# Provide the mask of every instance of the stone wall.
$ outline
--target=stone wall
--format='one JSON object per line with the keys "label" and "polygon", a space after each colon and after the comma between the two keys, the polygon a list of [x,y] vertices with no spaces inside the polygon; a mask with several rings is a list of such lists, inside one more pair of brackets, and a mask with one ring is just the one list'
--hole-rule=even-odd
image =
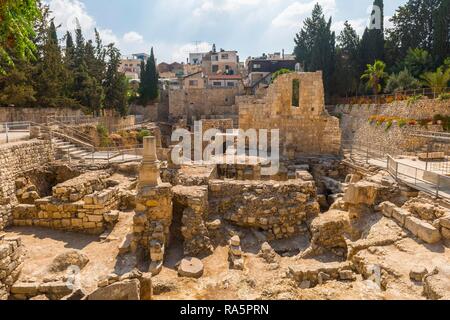
{"label": "stone wall", "polygon": [[174,197],[173,201],[174,209],[174,213],[181,214],[182,216],[181,223],[182,221],[181,231],[184,241],[184,254],[187,256],[198,256],[199,254],[212,252],[212,246],[208,231],[206,224],[209,212],[208,211],[208,186],[187,186],[175,186],[173,189]]}
{"label": "stone wall", "polygon": [[10,122],[29,121],[37,123],[46,123],[48,115],[49,116],[79,117],[84,115],[81,110],[66,108],[29,108],[7,107],[0,107],[0,122]]}
{"label": "stone wall", "polygon": [[[425,130],[419,126],[406,126],[403,128],[399,128],[398,124],[394,123],[391,128],[387,128],[386,124],[379,126],[369,123],[369,118],[374,115],[380,115],[388,117],[397,117],[407,119],[431,119],[436,115],[450,115],[450,100],[436,100],[422,99],[414,102],[400,101],[384,105],[346,105],[328,106],[327,109],[334,115],[338,116],[341,120],[341,127],[343,140],[348,141],[356,141],[360,143],[369,143],[372,145],[389,146],[392,151],[413,149],[421,146],[423,143],[422,139],[412,138],[407,134],[412,130]],[[427,130],[438,131],[442,130],[442,127],[432,126]]]}
{"label": "stone wall", "polygon": [[[340,150],[341,133],[339,127],[339,120],[331,116],[325,111],[324,100],[324,91],[321,72],[315,73],[291,73],[278,77],[268,90],[266,96],[261,99],[254,96],[238,97],[236,102],[239,108],[239,127],[244,130],[253,129],[280,129],[280,154],[291,159],[303,155],[339,154]],[[293,106],[293,84],[296,80],[300,84],[299,101],[299,106]]]}
{"label": "stone wall", "polygon": [[193,117],[197,120],[203,118],[216,115],[218,116],[238,114],[238,110],[235,104],[236,97],[240,94],[240,89],[235,87],[233,88],[221,88],[199,89],[191,89],[171,90],[169,93],[169,117],[173,119],[187,119],[191,121]]}
{"label": "stone wall", "polygon": [[11,216],[13,206],[18,203],[16,196],[15,183],[16,179],[21,173],[38,169],[44,166],[54,160],[54,153],[50,141],[40,140],[31,140],[29,141],[0,145],[0,227],[0,231],[7,225]]}
{"label": "stone wall", "polygon": [[304,182],[301,180],[291,180],[284,182],[269,181],[265,182],[257,181],[232,181],[212,180],[209,184],[209,198],[210,212],[221,215],[227,220],[240,226],[265,230],[269,238],[276,239],[286,238],[293,235],[301,229],[301,225],[309,218],[316,216],[320,211],[319,205],[316,200],[316,192],[314,182]]}
{"label": "stone wall", "polygon": [[33,204],[24,204],[16,205],[13,209],[13,224],[17,226],[33,226],[68,231],[80,232],[92,234],[100,234],[110,225],[114,224],[118,219],[118,213],[116,210],[120,207],[121,199],[121,194],[118,187],[108,187],[106,180],[109,176],[105,171],[89,172],[72,179],[53,187],[53,196],[35,200]]}
{"label": "stone wall", "polygon": [[21,239],[17,237],[13,238],[11,237],[7,238],[0,234],[0,300],[7,300],[8,298],[11,287],[17,280],[21,271],[24,259],[23,250]]}

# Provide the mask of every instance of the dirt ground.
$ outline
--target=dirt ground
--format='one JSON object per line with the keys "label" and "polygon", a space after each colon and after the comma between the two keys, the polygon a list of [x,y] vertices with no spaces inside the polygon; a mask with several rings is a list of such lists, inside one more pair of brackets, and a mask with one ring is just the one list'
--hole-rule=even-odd
{"label": "dirt ground", "polygon": [[[257,255],[262,243],[257,232],[248,232],[235,228],[234,232],[240,233],[244,253],[245,271],[230,270],[228,262],[228,249],[225,244],[218,246],[211,255],[202,259],[204,266],[204,276],[198,280],[178,277],[176,265],[183,257],[181,243],[174,243],[168,250],[165,264],[161,273],[153,278],[154,300],[188,299],[219,300],[233,299],[248,300],[285,299],[294,300],[307,300],[384,299],[388,300],[407,299],[425,299],[422,294],[423,289],[422,284],[413,282],[409,278],[409,273],[414,266],[425,266],[430,272],[436,266],[450,266],[450,249],[442,244],[430,246],[405,235],[391,245],[366,249],[356,255],[367,263],[380,265],[389,273],[383,290],[371,280],[364,280],[360,274],[353,282],[330,281],[310,289],[302,289],[287,275],[289,266],[295,265],[310,266],[326,262],[341,262],[343,258],[330,254],[308,259],[298,259],[298,253],[309,247],[309,234],[303,234],[289,240],[277,241],[270,243],[279,255],[277,263],[269,264]],[[43,280],[48,276],[48,267],[54,258],[68,249],[79,249],[91,260],[81,272],[81,283],[87,292],[95,290],[99,278],[113,272],[120,275],[130,271],[136,266],[136,260],[132,254],[118,257],[118,247],[122,239],[131,229],[133,212],[122,212],[118,223],[110,234],[102,241],[99,237],[37,228],[11,228],[7,230],[7,236],[21,236],[26,252],[26,260],[19,281],[30,279]],[[402,231],[388,220],[383,218],[375,221],[364,236],[367,240],[377,236],[395,238]]]}

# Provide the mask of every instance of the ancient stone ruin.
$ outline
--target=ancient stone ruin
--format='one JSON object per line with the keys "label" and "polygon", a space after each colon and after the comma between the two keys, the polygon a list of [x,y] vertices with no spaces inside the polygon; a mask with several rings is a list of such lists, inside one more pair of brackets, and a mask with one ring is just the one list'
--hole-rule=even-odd
{"label": "ancient stone ruin", "polygon": [[[235,299],[275,300],[330,299],[450,299],[450,203],[444,194],[436,195],[414,187],[392,171],[368,158],[357,157],[341,143],[342,133],[350,134],[342,124],[350,121],[344,113],[340,120],[325,109],[321,73],[294,73],[279,76],[268,88],[252,96],[235,96],[234,117],[227,119],[206,119],[202,129],[280,129],[280,161],[278,171],[272,175],[263,175],[264,159],[258,155],[256,162],[207,162],[175,163],[171,155],[175,142],[168,143],[172,129],[182,128],[194,135],[194,128],[188,119],[195,113],[184,102],[171,111],[177,118],[177,122],[152,124],[158,133],[144,138],[139,161],[105,162],[68,161],[56,153],[54,142],[44,135],[36,139],[0,146],[0,300],[102,300]],[[359,136],[367,121],[352,123]],[[236,150],[233,145],[224,152]]]}

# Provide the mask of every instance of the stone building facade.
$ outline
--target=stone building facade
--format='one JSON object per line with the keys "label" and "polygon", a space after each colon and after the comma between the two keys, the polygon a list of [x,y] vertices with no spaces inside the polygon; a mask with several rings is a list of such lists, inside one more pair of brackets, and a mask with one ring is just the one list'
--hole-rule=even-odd
{"label": "stone building facade", "polygon": [[186,119],[190,125],[193,119],[197,120],[210,117],[220,117],[229,118],[230,115],[238,115],[238,110],[235,105],[236,97],[241,93],[241,89],[237,87],[233,87],[231,88],[190,89],[172,90],[169,91],[169,119],[175,120]]}
{"label": "stone building facade", "polygon": [[244,130],[253,129],[280,129],[280,149],[281,155],[291,159],[307,154],[312,155],[337,155],[340,151],[341,132],[338,119],[329,115],[325,109],[324,96],[324,90],[322,78],[322,72],[308,73],[300,73],[296,72],[279,76],[268,89],[266,95],[261,98],[254,96],[237,97],[236,101],[239,111],[239,127]]}

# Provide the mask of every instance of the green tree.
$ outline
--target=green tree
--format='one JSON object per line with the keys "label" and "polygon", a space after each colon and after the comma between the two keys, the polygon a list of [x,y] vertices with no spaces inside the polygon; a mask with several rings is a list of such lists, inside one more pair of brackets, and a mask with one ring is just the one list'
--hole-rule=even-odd
{"label": "green tree", "polygon": [[433,52],[439,65],[450,55],[450,0],[442,0],[440,5],[436,11],[434,15],[434,39]]}
{"label": "green tree", "polygon": [[338,44],[336,50],[336,62],[335,71],[333,79],[333,86],[335,93],[342,95],[348,95],[357,91],[359,83],[359,76],[361,72],[359,65],[359,51],[360,39],[353,27],[352,27],[347,20],[344,24],[344,28],[338,37],[337,36]]}
{"label": "green tree", "polygon": [[34,53],[36,48],[32,40],[35,35],[34,25],[40,14],[38,3],[36,0],[2,0],[0,3],[0,73],[5,73],[5,68],[14,66],[14,57],[20,60],[27,59],[35,59]]}
{"label": "green tree", "polygon": [[332,21],[331,17],[327,22],[325,19],[322,8],[319,4],[316,4],[312,12],[312,16],[306,19],[302,28],[295,38],[295,47],[294,52],[296,56],[296,60],[303,65],[304,70],[312,72],[322,70],[324,78],[324,83],[327,96],[331,96],[331,82],[334,70],[335,46],[335,33],[331,31],[331,25]]}
{"label": "green tree", "polygon": [[377,59],[373,65],[369,64],[368,63],[367,68],[363,75],[361,76],[361,80],[366,80],[367,82],[367,87],[373,90],[373,92],[376,96],[382,89],[382,82],[384,78],[386,78],[387,74],[385,71],[386,66],[385,63]]}
{"label": "green tree", "polygon": [[424,85],[432,89],[435,94],[440,94],[443,90],[443,89],[447,87],[450,80],[450,69],[445,70],[444,67],[440,67],[434,72],[427,72],[421,76]]}
{"label": "green tree", "polygon": [[151,50],[151,54],[146,63],[144,71],[141,70],[141,79],[139,91],[140,99],[140,103],[145,106],[151,102],[157,99],[159,95],[158,79],[159,77],[157,72],[154,54],[153,47]]}
{"label": "green tree", "polygon": [[113,44],[110,44],[107,49],[107,55],[108,61],[106,75],[104,82],[105,102],[105,108],[109,109],[113,109],[117,111],[120,115],[125,116],[128,111],[128,82],[126,78],[122,73],[118,72],[120,61],[121,56],[119,50],[115,48]]}
{"label": "green tree", "polygon": [[435,27],[436,23],[435,21],[436,13],[441,5],[442,1],[449,1],[447,0],[409,0],[406,4],[399,7],[391,19],[393,27],[387,30],[388,46],[390,49],[390,60],[401,59],[406,56],[409,48],[420,48],[432,53],[434,47]]}
{"label": "green tree", "polygon": [[413,76],[408,69],[404,69],[404,70],[396,74],[390,75],[387,81],[385,91],[387,93],[391,93],[420,88],[419,87],[421,86],[420,81],[413,77]]}
{"label": "green tree", "polygon": [[33,68],[31,64],[26,61],[21,60],[17,60],[13,62],[15,67],[8,71],[8,74],[0,74],[0,105],[5,106],[30,107],[37,101],[35,97],[36,93],[31,82],[29,80],[29,75],[33,73]]}
{"label": "green tree", "polygon": [[433,60],[430,54],[426,50],[418,48],[412,49],[410,48],[402,64],[403,68],[405,68],[409,70],[413,77],[420,77],[424,73],[433,69]]}

